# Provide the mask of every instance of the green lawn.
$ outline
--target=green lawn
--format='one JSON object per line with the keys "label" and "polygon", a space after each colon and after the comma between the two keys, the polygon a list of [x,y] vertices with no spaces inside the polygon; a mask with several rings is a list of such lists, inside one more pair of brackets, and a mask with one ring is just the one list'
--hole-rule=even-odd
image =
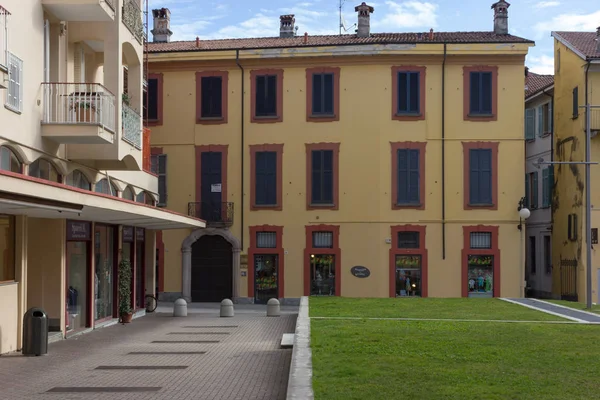
{"label": "green lawn", "polygon": [[[523,323],[400,321],[378,320],[313,320],[311,322],[311,339],[313,371],[313,383],[316,400],[334,400],[455,399],[459,400],[532,399],[586,399],[597,398],[600,391],[600,353],[600,326]],[[376,305],[384,305],[385,315],[409,312],[411,308],[403,305],[394,313],[395,304],[407,304],[411,301],[385,302],[375,300],[362,304],[356,300],[343,299],[338,304],[340,314],[373,314],[365,308],[377,309]],[[505,317],[510,317],[501,303],[477,301],[480,310],[475,306],[466,306],[450,300],[449,304],[461,305],[459,315],[469,311],[482,317],[500,310]],[[311,314],[335,314],[334,302],[310,298]],[[416,310],[409,314],[434,316],[435,312],[423,302],[414,302]],[[450,307],[432,300],[431,307],[449,316]]]}
{"label": "green lawn", "polygon": [[518,320],[541,321],[568,321],[563,318],[540,312],[497,299],[479,299],[457,298],[448,299],[432,298],[380,298],[376,299],[354,298],[324,297],[311,297],[309,300],[311,317],[368,317],[401,318],[477,319],[488,320]]}
{"label": "green lawn", "polygon": [[600,314],[600,305],[592,305],[592,309],[587,311],[586,307],[585,303],[578,302],[574,302],[562,300],[543,300],[545,301],[572,308],[591,312]]}

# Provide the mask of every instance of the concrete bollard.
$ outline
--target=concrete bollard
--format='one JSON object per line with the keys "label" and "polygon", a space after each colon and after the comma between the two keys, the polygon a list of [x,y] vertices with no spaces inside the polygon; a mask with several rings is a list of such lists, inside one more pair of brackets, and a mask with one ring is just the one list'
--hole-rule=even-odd
{"label": "concrete bollard", "polygon": [[229,299],[225,299],[221,301],[220,313],[220,317],[233,317],[234,315],[234,311],[233,302]]}
{"label": "concrete bollard", "polygon": [[272,298],[268,300],[267,307],[267,317],[273,317],[280,316],[280,304],[279,300],[275,298]]}
{"label": "concrete bollard", "polygon": [[186,317],[187,315],[187,303],[185,299],[181,298],[180,298],[175,301],[174,306],[173,313],[173,317]]}

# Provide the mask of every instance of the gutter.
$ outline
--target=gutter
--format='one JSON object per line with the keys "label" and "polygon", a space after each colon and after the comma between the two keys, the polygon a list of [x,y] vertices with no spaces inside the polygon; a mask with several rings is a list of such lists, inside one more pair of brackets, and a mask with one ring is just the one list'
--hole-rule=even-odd
{"label": "gutter", "polygon": [[245,248],[244,247],[244,161],[245,147],[244,143],[245,111],[244,107],[245,105],[245,95],[244,90],[245,72],[239,61],[239,49],[236,49],[236,63],[239,68],[241,72],[241,121],[240,125],[241,147],[241,152],[240,156],[241,160],[241,173],[240,180],[241,184],[240,195],[241,200],[240,205],[240,217],[241,221],[240,244],[241,249]]}
{"label": "gutter", "polygon": [[442,83],[441,102],[442,100],[441,109],[441,120],[442,118],[441,127],[441,157],[442,189],[442,238],[442,259],[445,260],[446,250],[446,224],[445,213],[446,209],[445,194],[445,69],[447,54],[447,43],[444,43],[444,50],[442,66]]}

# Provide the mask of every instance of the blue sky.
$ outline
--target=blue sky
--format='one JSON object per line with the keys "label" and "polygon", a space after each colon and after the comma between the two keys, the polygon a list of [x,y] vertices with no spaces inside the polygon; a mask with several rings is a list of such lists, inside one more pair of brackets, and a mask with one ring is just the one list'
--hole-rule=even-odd
{"label": "blue sky", "polygon": [[[172,40],[193,40],[198,36],[203,39],[278,36],[279,32],[279,14],[295,14],[299,34],[337,34],[339,30],[339,0],[266,0],[262,1],[232,0],[150,0],[150,9],[165,7],[171,9],[171,20]],[[376,9],[371,18],[371,32],[425,32],[432,28],[436,31],[476,31],[493,29],[493,12],[490,8],[493,0],[378,0],[367,3]],[[537,45],[529,53],[527,64],[533,72],[553,74],[553,43],[549,32],[556,30],[594,31],[600,24],[600,2],[587,0],[513,0],[509,9],[509,30],[512,34],[534,40]],[[343,7],[343,16],[349,27],[358,19],[353,8],[363,0],[345,0]],[[355,28],[351,28],[348,32],[353,33]]]}

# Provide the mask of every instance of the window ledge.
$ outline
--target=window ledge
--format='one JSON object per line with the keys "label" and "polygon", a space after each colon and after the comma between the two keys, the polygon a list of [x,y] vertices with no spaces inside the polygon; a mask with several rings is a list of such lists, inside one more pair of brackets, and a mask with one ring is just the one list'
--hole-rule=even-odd
{"label": "window ledge", "polygon": [[395,115],[395,116],[400,117],[422,117],[423,115],[422,113],[418,112],[397,112]]}
{"label": "window ledge", "polygon": [[275,211],[281,211],[281,206],[277,204],[261,205],[256,204],[252,204],[251,206],[251,210],[254,211],[259,211],[263,210],[268,211],[266,210]]}
{"label": "window ledge", "polygon": [[491,113],[487,114],[481,113],[469,113],[467,116],[470,118],[493,118],[495,115]]}
{"label": "window ledge", "polygon": [[423,207],[423,204],[421,203],[396,203],[395,206],[400,208],[416,208]]}
{"label": "window ledge", "polygon": [[528,143],[532,143],[535,142],[536,138],[528,138],[530,139],[526,139],[524,140]]}
{"label": "window ledge", "polygon": [[14,108],[7,104],[5,104],[4,107],[8,110],[17,114],[20,115],[22,114],[22,111],[20,111]]}
{"label": "window ledge", "polygon": [[329,114],[312,114],[311,113],[310,118],[334,118],[337,116],[333,113]]}
{"label": "window ledge", "polygon": [[272,115],[268,116],[255,116],[252,118],[259,120],[263,120],[276,119],[281,118],[277,115]]}
{"label": "window ledge", "polygon": [[331,203],[320,203],[316,204],[311,202],[310,207],[319,208],[328,208],[335,207],[335,204]]}
{"label": "window ledge", "polygon": [[553,132],[545,132],[540,135],[541,138],[547,137],[553,134],[551,133]]}
{"label": "window ledge", "polygon": [[492,203],[478,203],[476,204],[470,203],[466,205],[469,207],[476,208],[488,208],[493,207],[496,205]]}
{"label": "window ledge", "polygon": [[202,121],[220,121],[224,119],[223,115],[218,117],[201,117],[197,120]]}
{"label": "window ledge", "polygon": [[10,280],[6,281],[0,281],[0,287],[5,286],[13,285],[18,284],[18,282],[14,280]]}

